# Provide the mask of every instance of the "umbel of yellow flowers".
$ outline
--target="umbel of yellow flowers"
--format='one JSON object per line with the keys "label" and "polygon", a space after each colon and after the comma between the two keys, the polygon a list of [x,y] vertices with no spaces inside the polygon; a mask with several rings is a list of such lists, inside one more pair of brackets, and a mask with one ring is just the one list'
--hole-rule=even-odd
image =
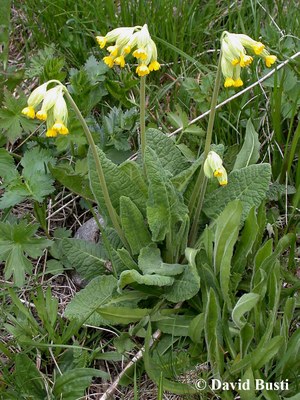
{"label": "umbel of yellow flowers", "polygon": [[219,155],[215,152],[211,150],[208,154],[206,159],[204,163],[204,173],[207,178],[211,178],[216,177],[218,180],[220,185],[223,186],[227,185],[228,182],[227,173],[224,167],[223,166],[222,160]]}
{"label": "umbel of yellow flowers", "polygon": [[[49,82],[46,82],[34,90],[29,97],[27,102],[28,104],[22,111],[23,114],[32,119],[36,118],[42,121],[46,121],[47,126],[46,137],[56,137],[58,134],[65,135],[69,133],[67,126],[68,112],[67,106],[63,96],[63,90],[62,86],[58,85],[48,90],[47,89]],[[37,111],[35,110],[41,105],[40,109]]]}
{"label": "umbel of yellow flowers", "polygon": [[122,69],[125,65],[125,58],[131,53],[137,59],[138,65],[135,72],[140,76],[148,75],[152,71],[157,71],[161,67],[157,60],[157,48],[149,33],[146,23],[144,26],[126,27],[117,28],[107,33],[106,36],[97,36],[96,40],[102,50],[108,43],[109,45],[107,48],[109,55],[104,57],[103,60],[111,69],[115,65],[120,66]]}
{"label": "umbel of yellow flowers", "polygon": [[257,55],[263,58],[267,67],[271,67],[276,62],[277,58],[276,56],[270,54],[265,48],[264,44],[256,41],[244,34],[234,34],[226,31],[222,34],[221,43],[221,48],[222,54],[221,63],[222,73],[225,78],[224,87],[239,87],[243,85],[243,81],[240,77],[241,68],[249,66],[254,58],[246,53],[246,49],[249,49],[253,55]]}

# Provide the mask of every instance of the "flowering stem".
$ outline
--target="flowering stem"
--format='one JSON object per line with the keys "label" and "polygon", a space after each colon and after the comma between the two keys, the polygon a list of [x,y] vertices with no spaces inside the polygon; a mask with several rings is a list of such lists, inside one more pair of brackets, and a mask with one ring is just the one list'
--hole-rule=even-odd
{"label": "flowering stem", "polygon": [[100,185],[103,195],[106,206],[111,220],[115,229],[126,248],[128,248],[128,244],[121,227],[119,222],[119,218],[111,202],[105,178],[104,174],[95,143],[87,125],[86,122],[76,104],[66,88],[63,86],[65,94],[69,102],[73,108],[82,126],[85,133],[92,152]]}
{"label": "flowering stem", "polygon": [[140,81],[140,140],[142,157],[143,161],[144,159],[144,155],[146,143],[145,130],[145,111],[146,107],[145,98],[145,86],[146,78],[147,77],[143,76]]}
{"label": "flowering stem", "polygon": [[211,146],[213,128],[216,111],[217,102],[221,79],[221,60],[222,54],[220,52],[218,65],[214,88],[212,96],[211,103],[210,111],[204,150],[203,159],[196,183],[190,199],[189,206],[190,213],[192,214],[195,207],[196,200],[198,200],[193,222],[190,233],[189,240],[189,246],[193,246],[196,240],[200,215],[202,208],[207,185],[207,179],[204,174],[204,163],[210,150],[210,144]]}

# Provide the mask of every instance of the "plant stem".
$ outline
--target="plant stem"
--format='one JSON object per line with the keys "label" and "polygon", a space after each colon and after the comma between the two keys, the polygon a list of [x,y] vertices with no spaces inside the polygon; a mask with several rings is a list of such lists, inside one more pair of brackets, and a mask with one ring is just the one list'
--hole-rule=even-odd
{"label": "plant stem", "polygon": [[189,240],[189,246],[193,246],[196,240],[196,236],[198,231],[198,227],[200,215],[202,209],[204,198],[205,193],[207,185],[207,179],[204,174],[204,163],[210,150],[210,144],[211,146],[213,127],[215,118],[217,102],[221,79],[221,61],[222,53],[220,52],[218,65],[214,88],[212,96],[211,103],[207,132],[203,157],[203,161],[199,172],[195,186],[190,199],[189,206],[190,213],[192,214],[195,207],[196,202],[197,198],[198,200],[193,222],[190,233]]}
{"label": "plant stem", "polygon": [[105,203],[111,220],[113,225],[119,236],[126,248],[128,248],[128,244],[121,227],[119,223],[119,218],[111,202],[105,178],[104,174],[95,143],[87,125],[86,122],[76,104],[66,88],[63,85],[65,95],[73,108],[82,126],[88,141],[94,160],[99,181],[102,191]]}
{"label": "plant stem", "polygon": [[142,78],[141,76],[140,87],[140,140],[141,148],[142,160],[144,160],[144,155],[146,143],[145,130],[145,110],[146,106],[145,97],[145,86],[146,78],[144,75]]}

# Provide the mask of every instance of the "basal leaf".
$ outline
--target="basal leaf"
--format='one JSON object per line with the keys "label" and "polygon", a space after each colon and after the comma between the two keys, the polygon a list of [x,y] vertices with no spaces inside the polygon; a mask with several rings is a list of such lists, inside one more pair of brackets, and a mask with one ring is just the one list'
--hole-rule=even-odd
{"label": "basal leaf", "polygon": [[166,176],[160,161],[154,151],[150,147],[146,146],[145,153],[145,163],[146,171],[149,183],[148,191],[147,212],[147,220],[152,233],[152,237],[153,241],[160,241],[164,239],[166,235],[166,233],[170,231],[170,223],[171,221],[170,206],[166,184]]}
{"label": "basal leaf", "polygon": [[244,314],[252,310],[260,299],[260,297],[258,294],[249,292],[245,294],[241,297],[240,298],[236,304],[232,312],[232,318],[236,326],[240,328],[240,329],[246,324],[246,320],[243,318]]}
{"label": "basal leaf", "polygon": [[241,169],[257,162],[259,158],[260,143],[258,139],[258,135],[254,128],[254,127],[250,119],[249,119],[246,126],[246,133],[243,146],[237,156],[236,161],[234,165],[233,170]]}
{"label": "basal leaf", "polygon": [[143,275],[138,272],[139,271],[133,270],[126,270],[121,273],[118,283],[118,287],[119,291],[127,285],[132,283],[136,283],[145,285],[154,286],[169,286],[173,284],[174,280],[174,278],[168,276],[164,276],[156,274],[151,274],[153,275],[147,274]]}
{"label": "basal leaf", "polygon": [[97,276],[102,274],[106,271],[105,266],[107,259],[105,252],[100,244],[96,244],[85,240],[77,239],[69,239],[67,238],[62,240],[62,249],[64,253],[72,265],[76,270],[82,278],[89,280]]}
{"label": "basal leaf", "polygon": [[144,361],[145,369],[149,378],[153,381],[158,385],[160,381],[162,386],[165,391],[170,391],[171,393],[187,395],[197,394],[197,390],[194,386],[178,382],[172,381],[168,379],[163,376],[163,371],[162,366],[156,363],[151,356],[150,352],[151,334],[151,324],[149,323],[146,336],[145,342]]}
{"label": "basal leaf", "polygon": [[112,276],[98,276],[91,281],[87,286],[75,295],[75,296],[67,306],[65,310],[65,316],[70,319],[75,319],[83,322],[89,319],[96,311],[96,310],[110,301],[115,290],[117,285],[117,280]]}
{"label": "basal leaf", "polygon": [[106,307],[101,307],[97,309],[97,313],[103,318],[107,321],[113,324],[127,324],[134,323],[139,321],[146,316],[150,314],[151,309],[138,308],[126,307],[115,307],[110,306]]}
{"label": "basal leaf", "polygon": [[234,246],[238,237],[240,222],[242,211],[242,207],[239,201],[234,201],[228,204],[216,221],[216,228],[214,242],[214,269],[216,274],[220,274],[220,285],[224,300],[230,305],[229,287],[231,266],[231,260]]}
{"label": "basal leaf", "polygon": [[208,296],[208,300],[205,311],[205,339],[208,352],[208,358],[214,375],[218,376],[223,373],[224,363],[224,358],[222,350],[222,344],[223,340],[222,335],[220,308],[215,292],[211,288]]}
{"label": "basal leaf", "polygon": [[50,170],[53,177],[63,185],[73,192],[90,201],[94,202],[94,197],[89,186],[89,182],[87,178],[70,171],[68,171],[65,167],[61,166],[50,166]]}
{"label": "basal leaf", "polygon": [[184,270],[182,274],[176,278],[174,283],[171,288],[166,291],[165,295],[166,299],[172,302],[176,303],[182,301],[187,300],[191,298],[197,294],[200,288],[200,280],[195,263],[195,257],[197,253],[197,250],[191,249],[187,249],[186,253],[186,257],[189,263],[189,264],[184,266]]}
{"label": "basal leaf", "polygon": [[246,219],[249,212],[253,206],[258,207],[263,199],[265,198],[269,185],[271,174],[271,169],[269,164],[259,164],[257,165],[251,165],[242,169],[233,171],[229,176],[227,186],[219,188],[206,196],[203,209],[206,215],[210,218],[216,218],[223,210],[229,202],[238,199],[241,201],[243,207],[242,218],[242,222]]}
{"label": "basal leaf", "polygon": [[146,142],[149,147],[156,153],[163,168],[171,173],[172,177],[178,174],[189,167],[190,163],[183,157],[181,151],[177,147],[172,138],[169,137],[162,132],[156,129],[151,128],[146,130]]}
{"label": "basal leaf", "polygon": [[100,377],[106,379],[110,378],[107,372],[98,369],[86,368],[74,368],[76,369],[68,370],[61,375],[57,376],[54,384],[53,391],[53,395],[57,398],[61,398],[65,400],[71,400],[78,399],[84,397],[85,390],[91,383],[93,377]]}
{"label": "basal leaf", "polygon": [[30,398],[39,398],[41,399],[47,397],[47,392],[44,383],[44,379],[42,374],[37,368],[35,364],[26,354],[22,353],[18,353],[15,357],[15,369],[14,380],[16,387],[20,394]]}
{"label": "basal leaf", "polygon": [[193,317],[184,315],[176,315],[178,316],[166,317],[162,318],[155,322],[155,324],[156,328],[161,330],[164,333],[169,334],[173,336],[188,336],[189,334],[189,328],[190,324],[192,321]]}
{"label": "basal leaf", "polygon": [[[118,213],[120,208],[120,198],[122,195],[130,198],[138,207],[142,211],[145,207],[147,189],[141,177],[140,167],[135,163],[127,161],[120,166],[115,165],[112,161],[110,161],[100,149],[97,149],[98,153],[105,177],[108,190],[112,204]],[[97,202],[101,210],[106,210],[106,207],[95,164],[92,154],[90,151],[88,157],[90,186]],[[129,168],[127,168],[126,164],[131,164]]]}
{"label": "basal leaf", "polygon": [[172,276],[177,275],[183,272],[183,271],[186,266],[179,264],[171,264],[163,263],[160,254],[160,250],[155,246],[149,246],[142,249],[138,258],[138,265],[143,274],[157,274],[165,276]]}
{"label": "basal leaf", "polygon": [[120,211],[121,225],[132,252],[132,254],[138,254],[141,248],[145,247],[151,243],[151,236],[146,226],[144,218],[141,212],[129,197],[121,196],[120,201]]}

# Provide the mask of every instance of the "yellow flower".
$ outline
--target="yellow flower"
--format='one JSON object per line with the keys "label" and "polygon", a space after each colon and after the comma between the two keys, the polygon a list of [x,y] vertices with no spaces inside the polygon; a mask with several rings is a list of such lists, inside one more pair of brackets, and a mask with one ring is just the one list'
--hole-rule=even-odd
{"label": "yellow flower", "polygon": [[[47,85],[52,81],[49,81],[35,89],[28,98],[28,106],[22,110],[23,114],[31,118],[37,117],[36,118],[42,121],[47,121],[47,126],[46,137],[56,137],[58,133],[63,134],[68,134],[69,132],[67,127],[68,109],[64,98],[63,85],[57,85],[47,91]],[[35,115],[35,109],[42,101],[42,107]]]}
{"label": "yellow flower", "polygon": [[208,154],[206,159],[204,163],[204,173],[206,177],[210,179],[211,178],[216,177],[218,180],[220,185],[226,185],[228,181],[227,177],[227,173],[224,167],[223,166],[221,157],[215,152],[211,150]]}
{"label": "yellow flower", "polygon": [[225,79],[224,86],[227,87],[239,87],[243,85],[243,81],[240,77],[240,69],[249,66],[254,58],[246,53],[246,49],[251,50],[254,54],[264,58],[266,66],[269,67],[276,62],[276,56],[270,55],[268,51],[265,50],[265,45],[262,43],[254,40],[246,34],[234,34],[225,31],[222,35],[221,40],[221,50],[222,54],[221,65],[223,75]]}
{"label": "yellow flower", "polygon": [[58,132],[54,129],[51,128],[47,130],[46,133],[46,137],[56,137],[58,133],[56,133]]}
{"label": "yellow flower", "polygon": [[136,69],[136,73],[141,77],[148,75],[150,72],[148,66],[144,64],[140,64]]}
{"label": "yellow flower", "polygon": [[276,56],[272,55],[267,55],[265,58],[265,63],[268,68],[270,67],[276,62],[277,58]]}
{"label": "yellow flower", "polygon": [[113,57],[117,56],[118,52],[118,46],[110,46],[106,49],[111,53],[109,54]]}
{"label": "yellow flower", "polygon": [[250,65],[253,60],[253,57],[250,56],[245,54],[241,54],[240,58],[240,62],[239,63],[241,67],[245,67],[249,65]]}
{"label": "yellow flower", "polygon": [[157,61],[153,61],[149,64],[148,69],[149,67],[149,71],[156,71],[160,69],[160,65]]}
{"label": "yellow flower", "polygon": [[64,122],[57,120],[59,121],[56,121],[52,128],[52,130],[54,130],[58,133],[64,135],[69,133],[69,131],[67,127],[62,123]]}
{"label": "yellow flower", "polygon": [[226,77],[224,84],[225,89],[226,88],[234,86],[235,81],[232,79],[234,78]]}
{"label": "yellow flower", "polygon": [[265,45],[264,44],[260,42],[256,42],[256,43],[252,45],[252,48],[254,52],[256,55],[260,55],[264,49],[265,47]]}
{"label": "yellow flower", "polygon": [[46,121],[47,117],[47,113],[42,110],[38,111],[36,114],[36,118],[42,121]]}
{"label": "yellow flower", "polygon": [[156,46],[149,33],[146,23],[144,26],[127,27],[117,28],[107,33],[106,36],[97,36],[96,39],[102,49],[107,43],[112,43],[107,48],[109,55],[103,58],[104,63],[111,68],[115,65],[119,65],[122,69],[126,64],[125,58],[132,50],[132,54],[138,61],[138,65],[135,72],[140,76],[148,75],[152,71],[156,71],[160,69],[160,65],[157,59],[157,51]]}
{"label": "yellow flower", "polygon": [[145,50],[141,48],[138,49],[133,52],[133,56],[138,59],[145,60],[146,60],[148,56]]}
{"label": "yellow flower", "polygon": [[108,67],[112,68],[114,65],[114,58],[110,56],[107,56],[103,58],[104,63],[107,65],[108,65]]}
{"label": "yellow flower", "polygon": [[122,56],[120,56],[116,58],[115,57],[114,63],[115,65],[119,65],[122,69],[125,65],[125,61],[124,56],[120,55]]}
{"label": "yellow flower", "polygon": [[101,49],[103,49],[105,46],[107,42],[107,39],[105,37],[101,36],[96,36],[97,43],[98,43]]}
{"label": "yellow flower", "polygon": [[243,86],[243,82],[241,78],[237,78],[239,79],[234,80],[233,86],[235,87],[239,87]]}
{"label": "yellow flower", "polygon": [[47,84],[49,83],[45,83],[36,88],[30,95],[27,102],[28,106],[24,108],[21,112],[29,118],[33,119],[34,117],[35,119],[35,108],[40,104],[44,97],[46,93],[47,89]]}
{"label": "yellow flower", "polygon": [[28,107],[23,108],[21,112],[23,112],[21,113],[31,119],[34,119],[35,117],[35,111],[33,107],[32,106],[28,106]]}

